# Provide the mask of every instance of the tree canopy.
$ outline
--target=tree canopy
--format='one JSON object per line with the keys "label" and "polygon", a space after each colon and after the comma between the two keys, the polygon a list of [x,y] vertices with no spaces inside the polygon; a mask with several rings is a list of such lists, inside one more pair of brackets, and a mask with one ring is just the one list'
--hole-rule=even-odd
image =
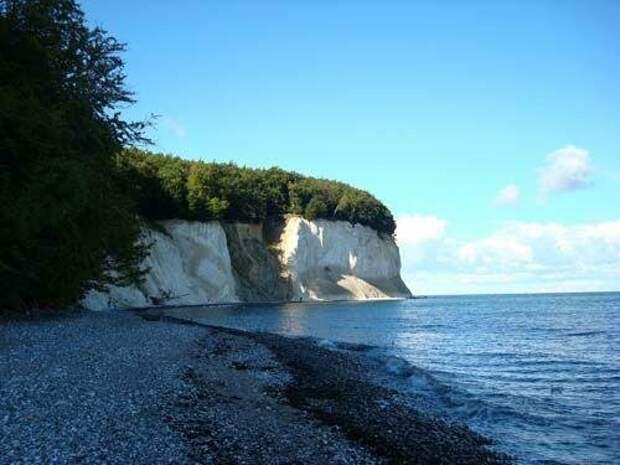
{"label": "tree canopy", "polygon": [[144,141],[144,123],[124,121],[119,110],[134,101],[125,84],[124,64],[121,55],[125,46],[100,28],[89,28],[76,0],[0,0],[0,310],[9,308],[58,307],[75,303],[87,290],[113,284],[137,283],[145,271],[139,267],[149,247],[141,240],[145,221],[175,218],[234,221],[256,223],[291,213],[310,218],[338,219],[369,226],[382,233],[393,234],[395,226],[393,217],[384,205],[368,193],[337,182],[306,177],[276,168],[252,169],[229,164],[194,162],[134,148]]}
{"label": "tree canopy", "polygon": [[307,177],[277,168],[253,169],[229,163],[210,163],[199,161],[190,161],[168,155],[156,154],[137,149],[126,149],[117,156],[117,163],[127,184],[132,186],[132,194],[140,214],[150,220],[177,218],[206,221],[217,220],[259,223],[269,218],[289,214],[297,214],[309,219],[322,219],[341,220],[368,226],[382,233],[394,234],[395,222],[388,208],[370,194],[340,182]]}
{"label": "tree canopy", "polygon": [[141,228],[134,213],[134,202],[117,173],[114,157],[124,145],[142,140],[143,124],[126,122],[121,117],[117,107],[132,103],[132,96],[124,86],[123,60],[119,56],[125,47],[99,28],[88,28],[81,10],[73,0],[0,0],[0,307],[57,306],[72,303],[88,289],[110,282],[134,282],[140,275],[139,265],[145,251],[138,240]]}

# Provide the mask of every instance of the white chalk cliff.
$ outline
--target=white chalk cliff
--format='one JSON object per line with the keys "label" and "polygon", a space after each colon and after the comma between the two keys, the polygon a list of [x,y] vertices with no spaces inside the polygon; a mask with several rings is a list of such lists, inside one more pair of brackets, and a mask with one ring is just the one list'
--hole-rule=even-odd
{"label": "white chalk cliff", "polygon": [[150,231],[146,238],[153,244],[144,264],[149,270],[141,286],[123,287],[111,287],[104,292],[90,291],[81,302],[85,308],[96,310],[111,308],[146,307],[156,305],[195,305],[211,303],[385,299],[411,297],[410,293],[400,277],[400,258],[398,249],[392,238],[380,235],[371,228],[340,221],[310,221],[294,216],[286,219],[282,227],[270,232],[266,240],[262,225],[207,223],[173,220],[160,222],[166,232]]}
{"label": "white chalk cliff", "polygon": [[146,240],[152,244],[149,254],[145,260],[144,266],[149,269],[142,284],[138,287],[110,287],[107,292],[90,291],[82,301],[82,305],[87,308],[97,310],[108,308],[144,307],[159,304],[178,305],[189,305],[213,302],[238,302],[225,231],[217,221],[207,223],[173,220],[161,222],[168,234],[153,230],[148,232]]}
{"label": "white chalk cliff", "polygon": [[290,217],[286,223],[279,244],[284,271],[288,277],[291,288],[291,300],[355,300],[411,297],[410,292],[400,278],[400,257],[398,248],[391,237],[382,237],[373,229],[357,224],[352,226],[349,222],[323,220],[309,221],[299,217]]}

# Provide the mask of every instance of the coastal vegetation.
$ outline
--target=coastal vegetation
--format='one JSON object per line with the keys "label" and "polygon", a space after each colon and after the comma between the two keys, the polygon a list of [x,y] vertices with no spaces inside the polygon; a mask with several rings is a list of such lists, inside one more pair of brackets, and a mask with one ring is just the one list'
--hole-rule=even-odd
{"label": "coastal vegetation", "polygon": [[132,94],[125,88],[122,53],[125,46],[101,29],[88,27],[82,12],[74,0],[0,0],[0,308],[58,307],[72,303],[88,289],[110,283],[134,282],[141,275],[139,266],[146,251],[140,240],[141,223],[134,213],[134,203],[115,168],[115,156],[125,145],[142,142],[144,123],[127,122],[121,117],[120,108],[133,102]]}
{"label": "coastal vegetation", "polygon": [[256,169],[238,166],[232,163],[213,163],[188,160],[132,148],[123,151],[116,157],[118,169],[127,185],[131,186],[133,198],[142,217],[151,220],[177,218],[202,221],[215,220],[238,222],[260,223],[269,218],[292,214],[299,215],[311,220],[318,219],[341,220],[368,226],[383,234],[394,234],[395,222],[388,208],[367,192],[336,181],[312,178],[278,168]]}
{"label": "coastal vegetation", "polygon": [[145,271],[140,266],[149,246],[141,238],[147,224],[157,220],[172,218],[256,223],[288,214],[361,223],[385,234],[394,234],[395,222],[388,208],[368,193],[339,182],[312,178],[277,168],[253,169],[229,163],[209,163],[147,152],[136,147],[149,143],[143,132],[150,122],[126,122],[120,110],[134,102],[132,93],[126,89],[123,56],[125,46],[101,28],[90,28],[75,0],[0,0],[0,228],[0,309],[65,306],[77,301],[87,290],[113,284],[137,283]]}

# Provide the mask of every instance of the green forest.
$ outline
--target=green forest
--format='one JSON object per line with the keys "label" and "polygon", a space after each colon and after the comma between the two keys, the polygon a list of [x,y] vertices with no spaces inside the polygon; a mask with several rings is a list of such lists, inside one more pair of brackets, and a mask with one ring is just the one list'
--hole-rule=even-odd
{"label": "green forest", "polygon": [[111,284],[137,283],[146,271],[139,266],[149,248],[141,236],[152,221],[170,218],[254,222],[290,214],[360,223],[385,234],[394,234],[395,222],[389,210],[370,194],[338,182],[312,178],[275,168],[253,169],[230,164],[190,161],[171,156],[151,153],[137,147],[148,146],[145,130],[156,121],[125,121],[121,109],[134,102],[134,95],[126,89],[123,57],[125,46],[101,28],[90,28],[78,4],[73,0],[0,0],[0,311],[33,308],[61,308],[75,303],[87,290]]}
{"label": "green forest", "polygon": [[202,221],[217,220],[259,223],[269,218],[292,214],[300,215],[308,219],[321,219],[342,220],[369,226],[382,233],[393,235],[395,225],[392,215],[384,205],[368,193],[340,182],[311,178],[277,168],[259,169],[240,167],[232,163],[211,163],[199,161],[190,161],[167,155],[157,154],[132,148],[123,150],[116,156],[117,168],[126,185],[131,186],[131,195],[141,216],[149,220],[177,218]]}

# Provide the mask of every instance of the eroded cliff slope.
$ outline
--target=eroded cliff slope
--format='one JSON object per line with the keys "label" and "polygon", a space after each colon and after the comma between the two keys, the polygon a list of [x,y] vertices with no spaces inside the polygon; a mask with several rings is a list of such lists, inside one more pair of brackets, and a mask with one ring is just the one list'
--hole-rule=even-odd
{"label": "eroded cliff slope", "polygon": [[142,285],[135,287],[112,287],[104,292],[91,291],[83,300],[83,306],[90,309],[141,307],[156,305],[192,305],[213,303],[383,299],[411,297],[410,293],[400,277],[400,260],[398,248],[391,237],[381,235],[369,227],[338,221],[310,221],[294,216],[287,218],[279,228],[266,228],[262,225],[207,223],[176,220],[160,222],[166,232],[150,231],[146,239],[154,243],[144,264],[149,270]]}

